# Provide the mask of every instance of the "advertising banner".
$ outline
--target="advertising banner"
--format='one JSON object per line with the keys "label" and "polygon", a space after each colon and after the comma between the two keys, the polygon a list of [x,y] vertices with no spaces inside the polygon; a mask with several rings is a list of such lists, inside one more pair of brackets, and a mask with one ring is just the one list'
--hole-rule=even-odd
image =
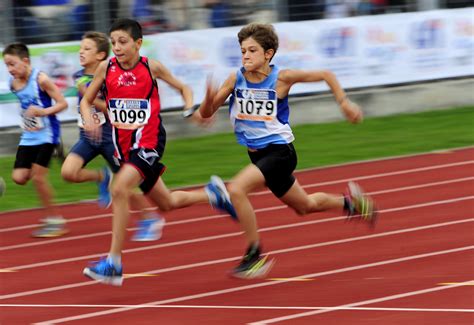
{"label": "advertising banner", "polygon": [[[324,69],[334,71],[345,89],[379,86],[465,76],[474,76],[474,8],[465,9],[426,11],[420,12],[295,22],[275,23],[274,25],[279,36],[280,46],[272,62],[282,68],[319,70]],[[223,82],[228,75],[241,66],[241,53],[237,38],[237,34],[241,27],[183,31],[145,36],[141,54],[160,61],[177,77],[193,89],[195,102],[200,102],[204,96],[206,80],[210,74],[219,82]],[[79,43],[72,42],[31,46],[32,64],[50,75],[68,98],[70,105],[67,112],[59,114],[61,120],[76,119],[77,103],[72,77],[73,72],[80,69],[78,57]],[[9,92],[8,85],[9,76],[5,66],[0,65],[0,127],[19,125],[19,115],[10,113],[18,107],[14,96]],[[159,82],[161,102],[164,110],[183,106],[180,95],[164,83]],[[299,84],[292,88],[291,94],[301,94],[328,91],[324,82]]]}

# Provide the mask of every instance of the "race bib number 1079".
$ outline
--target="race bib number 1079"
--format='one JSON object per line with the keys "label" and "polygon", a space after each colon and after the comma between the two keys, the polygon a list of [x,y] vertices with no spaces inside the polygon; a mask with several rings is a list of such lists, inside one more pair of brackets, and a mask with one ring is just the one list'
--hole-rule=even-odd
{"label": "race bib number 1079", "polygon": [[151,109],[150,105],[149,100],[145,99],[110,99],[108,103],[109,111],[109,116],[111,124],[118,128],[125,129],[136,129],[148,123],[151,113]]}
{"label": "race bib number 1079", "polygon": [[236,118],[244,120],[265,121],[271,121],[277,116],[277,98],[276,91],[272,89],[235,89],[235,98],[234,109],[236,109]]}

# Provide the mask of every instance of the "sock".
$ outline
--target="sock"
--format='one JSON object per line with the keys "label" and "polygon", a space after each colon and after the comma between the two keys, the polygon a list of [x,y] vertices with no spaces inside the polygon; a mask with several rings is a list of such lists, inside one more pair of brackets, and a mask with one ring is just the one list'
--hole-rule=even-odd
{"label": "sock", "polygon": [[113,265],[117,268],[121,268],[121,255],[111,254],[110,253],[107,257],[107,262],[108,262]]}

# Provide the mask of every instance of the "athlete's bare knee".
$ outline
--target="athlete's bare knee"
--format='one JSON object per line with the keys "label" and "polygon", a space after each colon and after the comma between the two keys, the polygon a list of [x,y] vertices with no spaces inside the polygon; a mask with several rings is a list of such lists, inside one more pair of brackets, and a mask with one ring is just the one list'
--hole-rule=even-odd
{"label": "athlete's bare knee", "polygon": [[66,168],[62,168],[61,171],[61,175],[64,180],[70,182],[77,182],[78,178],[76,173],[71,169]]}
{"label": "athlete's bare knee", "polygon": [[128,200],[130,195],[131,195],[131,190],[125,186],[122,185],[118,183],[114,183],[116,184],[113,184],[111,193],[114,200],[120,200],[125,199],[123,200]]}
{"label": "athlete's bare knee", "polygon": [[16,175],[12,175],[12,178],[13,182],[17,184],[18,185],[24,185],[28,182],[28,178],[23,176]]}
{"label": "athlete's bare knee", "polygon": [[236,200],[241,198],[245,196],[247,194],[239,187],[232,183],[230,183],[226,186],[227,188],[227,190],[232,200]]}

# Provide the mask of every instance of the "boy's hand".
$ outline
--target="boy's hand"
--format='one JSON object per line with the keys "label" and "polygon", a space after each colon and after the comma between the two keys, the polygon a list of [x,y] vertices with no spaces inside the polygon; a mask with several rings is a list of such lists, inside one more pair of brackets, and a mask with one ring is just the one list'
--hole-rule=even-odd
{"label": "boy's hand", "polygon": [[203,118],[198,109],[197,111],[193,112],[195,113],[191,116],[190,120],[197,125],[203,127],[209,127],[213,124],[215,120],[214,116],[209,118]]}
{"label": "boy's hand", "polygon": [[30,105],[24,114],[27,117],[37,117],[46,115],[45,109],[39,107],[34,105]]}
{"label": "boy's hand", "polygon": [[90,139],[96,142],[100,142],[101,140],[101,126],[93,121],[91,117],[84,119],[84,130]]}
{"label": "boy's hand", "polygon": [[358,105],[349,100],[349,99],[345,98],[340,104],[340,106],[347,120],[352,123],[355,124],[362,122],[363,118],[363,114],[362,111]]}

